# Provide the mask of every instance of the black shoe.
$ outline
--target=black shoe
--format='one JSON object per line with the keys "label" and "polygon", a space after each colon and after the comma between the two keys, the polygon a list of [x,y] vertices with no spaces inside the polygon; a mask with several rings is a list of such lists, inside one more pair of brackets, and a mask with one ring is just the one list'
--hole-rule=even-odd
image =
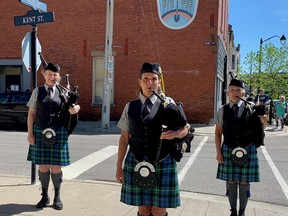
{"label": "black shoe", "polygon": [[62,210],[63,208],[63,204],[60,198],[61,197],[56,197],[53,202],[53,208],[56,210]]}
{"label": "black shoe", "polygon": [[47,196],[42,196],[41,200],[37,203],[36,208],[42,208],[47,207],[47,204],[48,206],[50,202],[50,198]]}
{"label": "black shoe", "polygon": [[237,214],[237,210],[235,209],[230,209],[231,213],[230,216],[239,216]]}
{"label": "black shoe", "polygon": [[62,210],[63,208],[63,204],[60,198],[60,189],[54,189],[55,191],[55,195],[53,203],[53,208],[56,210]]}
{"label": "black shoe", "polygon": [[245,210],[239,210],[239,216],[245,216]]}

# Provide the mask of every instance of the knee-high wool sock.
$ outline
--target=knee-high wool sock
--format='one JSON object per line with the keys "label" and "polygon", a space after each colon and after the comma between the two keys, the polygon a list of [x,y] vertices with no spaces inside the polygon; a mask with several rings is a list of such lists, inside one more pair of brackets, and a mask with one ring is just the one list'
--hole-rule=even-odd
{"label": "knee-high wool sock", "polygon": [[38,173],[39,179],[41,183],[42,188],[46,189],[47,190],[48,190],[50,179],[50,171],[44,172],[40,172],[40,170],[38,170]]}
{"label": "knee-high wool sock", "polygon": [[63,176],[62,172],[58,173],[51,173],[51,176],[53,184],[55,189],[60,189],[60,188],[62,181],[62,176]]}
{"label": "knee-high wool sock", "polygon": [[226,182],[226,188],[227,190],[226,195],[228,198],[230,205],[231,209],[235,209],[236,211],[237,207],[237,202],[238,192],[237,194],[238,190],[238,183],[230,183]]}
{"label": "knee-high wool sock", "polygon": [[240,208],[241,210],[245,210],[246,207],[248,202],[248,198],[250,197],[250,184],[239,184],[239,194],[240,204]]}

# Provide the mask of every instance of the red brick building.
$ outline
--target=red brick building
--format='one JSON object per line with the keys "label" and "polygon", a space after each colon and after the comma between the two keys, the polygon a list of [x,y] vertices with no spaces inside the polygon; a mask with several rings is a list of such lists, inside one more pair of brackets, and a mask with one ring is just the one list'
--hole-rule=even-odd
{"label": "red brick building", "polygon": [[[229,0],[199,0],[196,15],[192,23],[183,29],[175,30],[170,29],[163,25],[159,18],[157,8],[157,1],[147,0],[116,0],[114,4],[113,46],[114,66],[114,76],[111,93],[110,120],[118,120],[126,103],[130,100],[135,98],[138,85],[139,71],[143,62],[157,62],[161,64],[164,77],[166,93],[177,101],[183,102],[186,115],[191,123],[208,123],[213,119],[216,111],[226,99],[223,89],[227,84],[230,56],[230,41],[228,25],[228,6]],[[71,82],[79,87],[81,110],[79,117],[84,120],[101,120],[101,116],[103,93],[103,80],[105,69],[104,63],[107,1],[103,0],[92,1],[88,0],[75,1],[43,0],[47,5],[47,11],[55,13],[55,22],[37,24],[37,35],[42,47],[42,53],[49,62],[59,63],[61,67],[61,75],[69,74]],[[27,32],[31,32],[32,28],[30,25],[20,26],[14,26],[14,17],[25,15],[31,8],[16,0],[2,2],[0,10],[0,91],[4,91],[8,86],[13,85],[16,89],[23,91],[31,86],[30,78],[32,74],[27,72],[22,62],[22,55],[21,42]],[[37,76],[37,85],[43,84],[42,75],[38,69]],[[195,4],[194,0],[185,0],[180,2]]]}

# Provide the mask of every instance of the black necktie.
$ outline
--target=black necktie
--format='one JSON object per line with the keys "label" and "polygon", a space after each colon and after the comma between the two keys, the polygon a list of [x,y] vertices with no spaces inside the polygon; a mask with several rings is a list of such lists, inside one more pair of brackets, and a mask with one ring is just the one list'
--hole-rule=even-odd
{"label": "black necktie", "polygon": [[142,117],[144,121],[148,116],[149,115],[153,104],[152,103],[150,100],[150,99],[147,98],[145,102],[143,111],[142,112]]}
{"label": "black necktie", "polygon": [[239,116],[238,115],[239,108],[237,104],[234,104],[232,107],[234,114],[235,117]]}
{"label": "black necktie", "polygon": [[52,99],[53,89],[54,88],[50,87],[48,89],[48,95],[50,98],[51,99]]}

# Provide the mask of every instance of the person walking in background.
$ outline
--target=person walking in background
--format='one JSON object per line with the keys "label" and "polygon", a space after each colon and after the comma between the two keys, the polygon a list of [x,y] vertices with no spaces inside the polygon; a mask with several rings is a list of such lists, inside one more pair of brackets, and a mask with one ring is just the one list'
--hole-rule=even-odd
{"label": "person walking in background", "polygon": [[39,166],[38,174],[42,190],[42,199],[37,203],[36,207],[41,208],[45,207],[50,203],[50,199],[48,195],[48,188],[51,176],[55,194],[53,204],[53,208],[57,210],[62,210],[63,204],[60,198],[60,189],[62,181],[62,173],[61,166],[66,166],[70,164],[69,148],[68,141],[67,125],[65,119],[66,115],[74,115],[80,111],[80,105],[74,105],[73,107],[67,108],[63,99],[61,96],[58,84],[60,81],[60,68],[57,64],[49,63],[48,65],[44,64],[44,69],[42,72],[45,80],[45,84],[34,89],[27,105],[29,107],[28,116],[28,142],[30,145],[27,160],[31,161],[35,164]]}
{"label": "person walking in background", "polygon": [[259,103],[258,102],[262,104],[266,104],[269,99],[267,95],[264,93],[264,89],[259,89],[258,93],[255,98],[255,104]]}
{"label": "person walking in background", "polygon": [[[264,135],[262,134],[256,134],[255,127],[250,120],[247,120],[247,115],[249,115],[249,109],[244,102],[240,99],[245,95],[244,84],[241,80],[232,79],[229,85],[227,93],[229,98],[229,102],[221,107],[218,111],[216,117],[215,137],[216,151],[216,158],[218,162],[217,179],[226,181],[226,194],[230,204],[231,216],[244,216],[246,207],[250,196],[250,182],[260,182],[259,163],[257,153],[257,148],[260,144],[256,142],[255,138]],[[257,113],[256,119],[262,132],[262,126],[265,127],[267,123],[267,116],[259,116],[259,118]],[[238,186],[239,188],[239,195],[240,205],[238,215],[237,212]],[[223,143],[222,140],[222,135],[223,137]]]}
{"label": "person walking in background", "polygon": [[275,109],[276,113],[275,115],[275,119],[276,127],[275,125],[274,129],[278,129],[278,121],[280,121],[281,125],[280,131],[281,130],[285,129],[284,128],[284,122],[286,114],[287,106],[285,99],[285,96],[280,96],[279,99],[279,103],[278,101],[276,105],[275,103]]}
{"label": "person walking in background", "polygon": [[[179,140],[188,134],[189,124],[186,123],[186,117],[178,130],[171,130],[167,127],[167,131],[162,132],[164,106],[159,99],[152,93],[151,88],[157,92],[160,87],[161,77],[161,71],[158,64],[152,64],[145,61],[140,72],[139,83],[140,89],[139,94],[139,98],[131,101],[126,104],[117,126],[121,129],[121,135],[119,141],[117,165],[116,178],[117,182],[122,183],[121,198],[121,202],[131,205],[138,206],[138,216],[164,216],[168,215],[166,208],[175,208],[180,206],[180,197],[175,152],[176,137]],[[174,103],[173,98],[165,97],[170,103]],[[122,166],[125,158],[124,169]]]}

